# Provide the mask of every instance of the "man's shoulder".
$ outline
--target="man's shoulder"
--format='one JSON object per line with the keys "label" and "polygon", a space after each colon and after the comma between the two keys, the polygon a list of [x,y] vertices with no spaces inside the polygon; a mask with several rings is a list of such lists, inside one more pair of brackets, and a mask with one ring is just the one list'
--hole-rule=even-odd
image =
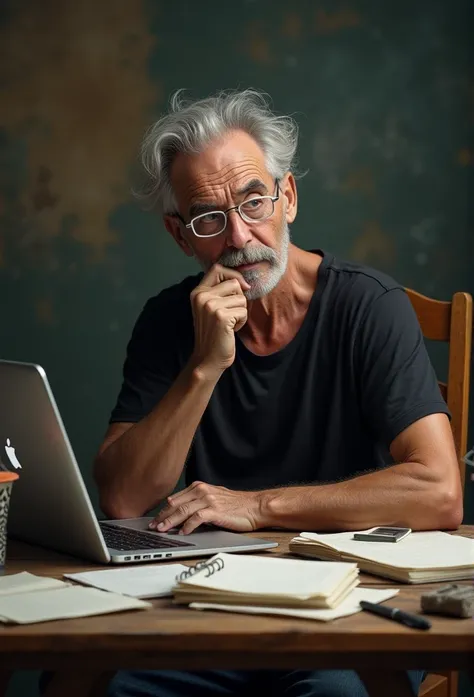
{"label": "man's shoulder", "polygon": [[355,286],[361,290],[378,295],[383,294],[390,290],[399,289],[403,290],[403,286],[392,277],[386,273],[367,265],[356,262],[329,256],[327,268],[329,273],[333,272],[339,278],[340,283],[352,288]]}
{"label": "man's shoulder", "polygon": [[338,258],[332,255],[324,253],[323,262],[321,272],[321,278],[323,290],[321,298],[321,308],[326,312],[330,322],[342,328],[358,331],[359,327],[370,317],[380,325],[384,320],[384,314],[388,313],[392,321],[398,321],[407,315],[410,303],[404,287],[388,274],[365,264]]}
{"label": "man's shoulder", "polygon": [[405,291],[404,287],[392,277],[386,273],[370,266],[353,261],[337,258],[331,255],[327,255],[326,264],[326,271],[328,279],[334,291],[343,299],[357,304],[364,302],[369,304],[391,291],[396,290]]}

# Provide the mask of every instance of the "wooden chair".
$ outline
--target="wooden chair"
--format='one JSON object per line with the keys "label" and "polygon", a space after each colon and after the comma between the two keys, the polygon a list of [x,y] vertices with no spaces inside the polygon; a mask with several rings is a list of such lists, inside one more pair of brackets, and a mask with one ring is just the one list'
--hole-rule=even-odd
{"label": "wooden chair", "polygon": [[[470,294],[461,292],[455,293],[451,301],[440,301],[429,298],[411,289],[406,289],[419,321],[424,337],[431,340],[449,342],[449,363],[447,383],[439,382],[442,394],[448,405],[452,416],[451,424],[460,470],[463,492],[465,479],[465,464],[463,459],[467,452],[469,390],[472,330],[472,298]],[[422,684],[418,697],[458,697],[458,673],[454,671],[445,673],[429,674]]]}

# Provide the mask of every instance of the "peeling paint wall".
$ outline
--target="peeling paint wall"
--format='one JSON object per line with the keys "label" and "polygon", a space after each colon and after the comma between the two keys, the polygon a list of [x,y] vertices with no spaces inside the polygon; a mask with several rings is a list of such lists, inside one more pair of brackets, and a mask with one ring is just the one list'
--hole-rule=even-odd
{"label": "peeling paint wall", "polygon": [[[271,94],[276,111],[293,114],[301,126],[300,169],[308,172],[299,181],[300,211],[291,233],[300,246],[326,248],[340,255],[379,267],[422,292],[444,298],[459,288],[473,289],[472,190],[474,171],[474,80],[470,32],[474,21],[471,1],[424,0],[381,3],[376,0],[241,1],[230,4],[212,0],[171,3],[157,0],[62,2],[58,0],[3,2],[0,19],[0,81],[3,89],[0,117],[0,287],[2,295],[1,356],[43,363],[48,373],[89,485],[91,460],[100,440],[119,385],[121,364],[131,327],[146,298],[195,268],[168,237],[159,220],[139,210],[129,195],[141,136],[175,88],[185,87],[198,97],[220,88],[254,86]],[[445,354],[435,350],[436,362]]]}

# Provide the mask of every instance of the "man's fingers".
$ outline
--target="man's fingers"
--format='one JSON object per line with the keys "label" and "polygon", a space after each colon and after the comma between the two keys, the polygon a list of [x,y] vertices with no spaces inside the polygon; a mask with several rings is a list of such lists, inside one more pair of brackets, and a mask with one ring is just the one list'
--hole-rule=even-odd
{"label": "man's fingers", "polygon": [[245,298],[244,291],[238,279],[234,278],[212,286],[203,282],[194,289],[191,296],[198,303],[204,303],[207,297],[221,298],[222,297],[238,297]]}
{"label": "man's fingers", "polygon": [[243,295],[239,294],[240,295],[233,295],[222,297],[210,297],[204,301],[204,305],[205,309],[213,314],[221,310],[227,310],[240,308],[247,309],[247,300]]}
{"label": "man's fingers", "polygon": [[156,525],[155,529],[160,532],[166,532],[170,529],[180,525],[202,508],[206,507],[207,504],[202,500],[193,500],[192,502],[180,504],[175,510]]}
{"label": "man's fingers", "polygon": [[158,515],[149,523],[148,527],[151,529],[156,529],[158,525],[166,521],[171,517],[172,517],[179,507],[183,505],[190,504],[188,503],[196,498],[195,496],[193,497],[189,497],[183,498],[176,502],[168,505],[162,509]]}
{"label": "man's fingers", "polygon": [[191,533],[202,524],[208,524],[212,523],[215,516],[215,512],[213,512],[211,508],[202,508],[189,518],[186,521],[182,527],[179,532],[180,535],[186,535]]}
{"label": "man's fingers", "polygon": [[211,268],[203,278],[201,282],[201,285],[215,286],[229,280],[236,279],[241,286],[242,290],[249,290],[251,286],[247,283],[241,273],[234,269],[215,264]]}
{"label": "man's fingers", "polygon": [[178,499],[182,497],[187,495],[188,493],[194,489],[194,481],[192,484],[185,488],[167,497],[167,503],[169,504],[173,503]]}
{"label": "man's fingers", "polygon": [[230,321],[234,322],[233,328],[234,332],[239,331],[245,324],[247,320],[248,316],[247,307],[243,308],[232,308],[228,310],[224,310],[229,314]]}
{"label": "man's fingers", "polygon": [[234,279],[227,280],[214,286],[201,286],[202,288],[201,293],[212,293],[213,297],[237,296],[244,297],[242,289],[241,284],[238,279],[234,278]]}
{"label": "man's fingers", "polygon": [[180,507],[182,513],[186,512],[185,506],[190,506],[194,502],[201,499],[204,492],[200,489],[205,486],[202,482],[197,481],[186,488],[166,498],[167,504],[153,520],[149,523],[148,527],[151,529],[157,529],[158,525],[172,518]]}
{"label": "man's fingers", "polygon": [[154,521],[151,521],[150,526],[152,526],[155,521],[159,523],[166,519],[170,515],[180,506],[187,504],[197,498],[196,493],[188,492],[177,499],[172,501],[168,501],[168,503],[160,512],[156,517]]}
{"label": "man's fingers", "polygon": [[[167,497],[167,503],[170,505],[175,504],[177,500],[180,500],[185,498],[190,500],[193,498],[197,498],[198,492],[203,493],[203,487],[208,487],[202,482],[196,479],[192,484],[185,488]],[[190,496],[188,495],[193,494]]]}

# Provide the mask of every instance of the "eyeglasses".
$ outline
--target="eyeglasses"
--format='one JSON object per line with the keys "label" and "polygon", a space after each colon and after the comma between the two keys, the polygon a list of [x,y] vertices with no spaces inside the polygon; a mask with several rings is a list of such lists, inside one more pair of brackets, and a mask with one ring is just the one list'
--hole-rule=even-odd
{"label": "eyeglasses", "polygon": [[193,232],[197,237],[204,238],[208,238],[216,236],[220,234],[226,229],[228,216],[231,211],[236,210],[244,222],[252,223],[265,221],[273,215],[275,207],[275,202],[279,200],[279,180],[275,179],[276,195],[255,196],[244,201],[239,205],[231,207],[224,211],[212,211],[196,216],[187,224],[179,213],[175,214],[183,223],[187,229],[191,228]]}

